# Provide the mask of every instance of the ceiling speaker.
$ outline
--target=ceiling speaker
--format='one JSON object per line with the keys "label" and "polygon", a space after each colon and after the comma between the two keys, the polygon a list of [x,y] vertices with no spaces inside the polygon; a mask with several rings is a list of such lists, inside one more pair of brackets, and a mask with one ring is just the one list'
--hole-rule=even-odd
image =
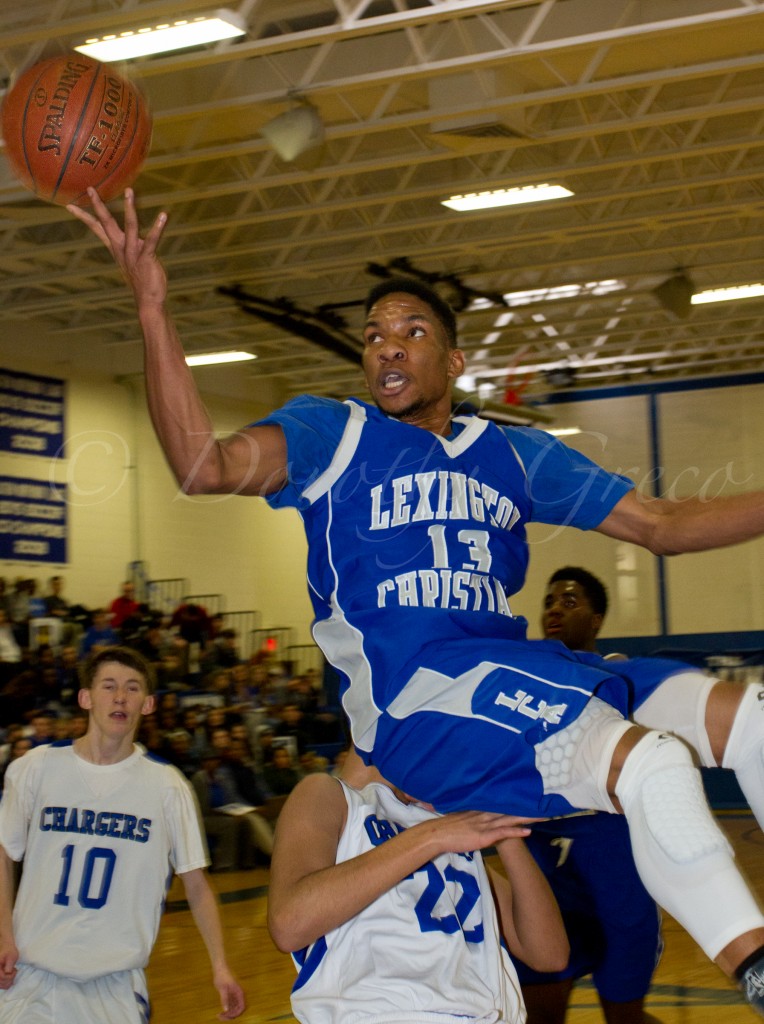
{"label": "ceiling speaker", "polygon": [[678,273],[665,281],[652,291],[663,308],[680,318],[687,318],[691,310],[691,300],[695,290],[693,282],[684,273]]}
{"label": "ceiling speaker", "polygon": [[280,158],[285,161],[291,161],[307,150],[321,143],[324,138],[324,126],[318,110],[310,104],[303,102],[298,106],[294,107],[273,119],[259,130]]}

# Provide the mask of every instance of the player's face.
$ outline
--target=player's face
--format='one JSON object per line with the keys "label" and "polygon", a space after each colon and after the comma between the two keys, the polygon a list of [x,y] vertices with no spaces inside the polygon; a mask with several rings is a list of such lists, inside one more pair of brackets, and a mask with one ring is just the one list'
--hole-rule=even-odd
{"label": "player's face", "polygon": [[574,581],[556,581],[549,588],[545,596],[541,620],[542,631],[545,638],[559,640],[572,650],[594,650],[596,636],[602,622],[602,616],[594,612],[588,598],[580,584]]}
{"label": "player's face", "polygon": [[131,736],[137,728],[143,715],[150,713],[154,707],[154,697],[148,695],[145,681],[141,673],[119,662],[105,662],[99,666],[91,687],[80,691],[79,704],[90,712],[91,721],[104,735],[117,736]]}
{"label": "player's face", "polygon": [[415,296],[404,293],[392,293],[382,298],[370,308],[364,332],[363,368],[372,399],[383,412],[398,419],[441,432],[448,432],[451,406],[450,385],[464,370],[464,359],[461,351],[449,347],[445,330],[428,303]]}

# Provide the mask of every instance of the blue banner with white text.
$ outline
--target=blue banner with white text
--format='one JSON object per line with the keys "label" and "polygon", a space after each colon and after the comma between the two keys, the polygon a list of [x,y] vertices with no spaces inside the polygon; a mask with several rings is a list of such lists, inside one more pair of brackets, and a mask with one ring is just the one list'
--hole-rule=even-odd
{"label": "blue banner with white text", "polygon": [[67,561],[67,506],[65,485],[20,477],[0,476],[0,560],[47,562],[62,564]]}
{"label": "blue banner with white text", "polygon": [[0,451],[32,456],[61,457],[64,439],[64,404],[65,382],[61,379],[38,376],[0,368]]}

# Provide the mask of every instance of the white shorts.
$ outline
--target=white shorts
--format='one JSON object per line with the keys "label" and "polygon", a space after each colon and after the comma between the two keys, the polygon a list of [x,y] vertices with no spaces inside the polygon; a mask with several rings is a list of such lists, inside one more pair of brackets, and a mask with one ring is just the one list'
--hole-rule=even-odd
{"label": "white shorts", "polygon": [[147,1024],[150,1014],[147,989],[143,971],[137,969],[118,972],[88,981],[79,982],[22,963],[10,989],[0,991],[0,1021],[4,1024]]}

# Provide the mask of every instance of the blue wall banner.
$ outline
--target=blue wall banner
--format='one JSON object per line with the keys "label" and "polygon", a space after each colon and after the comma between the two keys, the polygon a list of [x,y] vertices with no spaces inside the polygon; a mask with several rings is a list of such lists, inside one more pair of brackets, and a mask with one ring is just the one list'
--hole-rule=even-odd
{"label": "blue wall banner", "polygon": [[47,457],[61,456],[64,439],[64,394],[65,382],[60,379],[44,377],[0,369],[0,451]]}
{"label": "blue wall banner", "polygon": [[0,476],[0,560],[46,562],[62,564],[67,562],[67,517],[66,486],[45,481],[5,476]]}

